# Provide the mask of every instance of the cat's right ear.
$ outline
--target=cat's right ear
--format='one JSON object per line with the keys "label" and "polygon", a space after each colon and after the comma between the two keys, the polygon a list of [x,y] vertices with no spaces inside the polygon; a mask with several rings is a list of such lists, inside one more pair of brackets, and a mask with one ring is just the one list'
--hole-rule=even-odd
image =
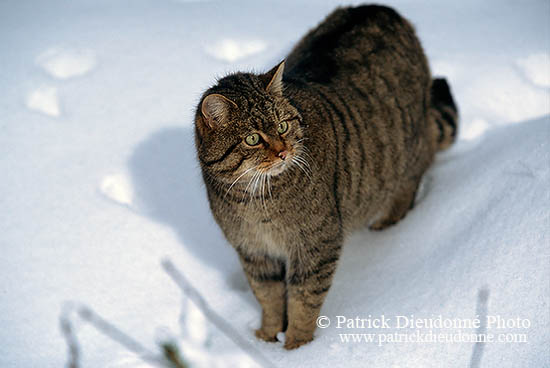
{"label": "cat's right ear", "polygon": [[228,121],[230,110],[237,107],[237,106],[234,102],[222,95],[218,94],[210,94],[204,98],[201,104],[201,117],[207,128],[214,129],[227,123]]}
{"label": "cat's right ear", "polygon": [[285,64],[285,59],[277,65],[268,72],[260,76],[261,79],[263,79],[266,86],[266,91],[274,95],[282,97],[283,93],[283,76]]}

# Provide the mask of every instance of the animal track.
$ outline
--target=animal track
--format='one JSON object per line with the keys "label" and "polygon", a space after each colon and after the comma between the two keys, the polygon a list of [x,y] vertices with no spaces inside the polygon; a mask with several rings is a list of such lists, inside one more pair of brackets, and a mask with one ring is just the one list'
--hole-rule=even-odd
{"label": "animal track", "polygon": [[267,46],[263,41],[257,40],[251,40],[247,41],[231,39],[223,39],[216,43],[205,47],[206,53],[219,60],[227,62],[233,62],[258,53],[264,50]]}

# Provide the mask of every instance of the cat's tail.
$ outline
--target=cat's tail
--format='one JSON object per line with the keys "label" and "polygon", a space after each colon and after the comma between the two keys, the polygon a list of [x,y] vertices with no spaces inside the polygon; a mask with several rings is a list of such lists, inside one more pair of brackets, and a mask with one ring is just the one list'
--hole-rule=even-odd
{"label": "cat's tail", "polygon": [[449,86],[445,78],[437,78],[432,81],[431,94],[431,105],[430,118],[433,120],[437,127],[436,131],[437,150],[443,150],[449,147],[454,142],[457,135],[458,117],[458,110],[451,94]]}

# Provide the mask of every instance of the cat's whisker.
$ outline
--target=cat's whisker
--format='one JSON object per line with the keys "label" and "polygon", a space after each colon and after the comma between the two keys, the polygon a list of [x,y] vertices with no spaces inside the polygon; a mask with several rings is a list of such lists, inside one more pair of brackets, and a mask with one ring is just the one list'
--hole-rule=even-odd
{"label": "cat's whisker", "polygon": [[302,157],[303,152],[301,152],[295,156],[295,160],[297,160],[301,162],[309,168],[310,168],[310,165],[306,158]]}
{"label": "cat's whisker", "polygon": [[[252,200],[252,195],[250,191],[249,193],[249,188],[253,189],[252,188],[251,186],[257,176],[259,172],[260,171],[255,171],[253,175],[249,181],[244,191],[243,197],[243,201],[246,196],[247,192],[250,196],[250,199],[249,204]],[[257,170],[257,166],[253,168]]]}
{"label": "cat's whisker", "polygon": [[254,175],[252,179],[252,184],[250,188],[249,195],[249,201],[247,205],[247,207],[253,206],[252,205],[253,201],[254,202],[257,185],[259,179],[261,175],[261,171],[259,170],[257,170]]}
{"label": "cat's whisker", "polygon": [[249,172],[255,168],[253,167],[246,170],[230,185],[225,194],[224,197],[225,198],[229,192],[238,181],[239,180],[245,175]]}
{"label": "cat's whisker", "polygon": [[264,185],[265,175],[266,174],[262,173],[260,181],[260,197],[262,205],[265,211],[266,207],[265,209],[264,194]]}
{"label": "cat's whisker", "polygon": [[273,200],[271,188],[271,179],[270,181],[271,176],[269,173],[267,176],[267,182],[268,192],[271,200]]}
{"label": "cat's whisker", "polygon": [[306,175],[311,182],[312,179],[309,173],[300,163],[296,162],[296,166]]}
{"label": "cat's whisker", "polygon": [[[301,150],[300,155],[302,155],[306,157],[314,163],[316,163],[315,162],[309,152],[309,148],[308,150],[306,146],[302,147],[302,152]],[[308,162],[309,164],[309,161]]]}
{"label": "cat's whisker", "polygon": [[259,169],[257,172],[256,178],[253,185],[252,190],[251,200],[254,199],[256,192],[256,191],[258,188],[258,184],[261,177],[262,172]]}
{"label": "cat's whisker", "polygon": [[303,166],[304,170],[307,171],[307,172],[311,179],[312,172],[310,167],[308,163],[302,160],[297,160],[298,163]]}
{"label": "cat's whisker", "polygon": [[252,197],[255,197],[257,188],[258,187],[258,183],[261,177],[261,173],[259,170],[254,181],[252,189]]}
{"label": "cat's whisker", "polygon": [[310,168],[311,169],[316,167],[316,162],[313,158],[308,151],[307,147],[303,147],[303,148],[300,152],[299,156],[306,162]]}
{"label": "cat's whisker", "polygon": [[265,213],[267,213],[267,208],[265,202],[265,191],[264,193],[265,185],[265,177],[266,175],[264,171],[262,171],[260,176],[259,183],[259,191],[260,201]]}
{"label": "cat's whisker", "polygon": [[299,157],[301,155],[307,156],[309,159],[313,160],[312,156],[310,154],[311,150],[310,152],[309,148],[304,145],[300,145],[299,150],[298,148],[298,153]]}
{"label": "cat's whisker", "polygon": [[315,162],[310,154],[310,150],[305,145],[301,144],[303,141],[307,139],[308,138],[302,138],[297,141],[296,144],[298,144],[298,148],[296,149],[296,153],[295,158],[296,158],[303,161],[304,165],[311,169],[311,166],[308,160],[308,159],[315,163]]}
{"label": "cat's whisker", "polygon": [[264,172],[262,175],[262,176],[261,195],[263,207],[264,207],[264,210],[267,214],[267,209],[265,201],[265,194],[264,189],[265,191],[266,180],[268,175]]}
{"label": "cat's whisker", "polygon": [[276,163],[273,163],[261,171],[262,176],[260,184],[261,194],[261,199],[265,210],[268,211],[265,205],[266,197],[265,199],[266,186],[267,188],[267,192],[271,200],[273,199],[271,188],[272,184],[271,183],[271,175],[270,171],[279,167],[285,163],[281,161]]}
{"label": "cat's whisker", "polygon": [[293,162],[297,167],[303,171],[305,175],[309,178],[310,182],[312,179],[312,173],[308,162],[300,156],[297,155],[293,157]]}

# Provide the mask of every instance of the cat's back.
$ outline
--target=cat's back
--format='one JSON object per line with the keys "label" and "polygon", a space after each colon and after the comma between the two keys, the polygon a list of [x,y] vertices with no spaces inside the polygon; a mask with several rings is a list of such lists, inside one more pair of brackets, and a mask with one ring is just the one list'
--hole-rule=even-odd
{"label": "cat's back", "polygon": [[[334,171],[335,185],[344,226],[351,229],[362,226],[388,204],[408,181],[416,183],[414,178],[420,177],[432,160],[434,149],[432,136],[433,126],[427,125],[426,112],[429,106],[431,77],[426,57],[412,26],[392,8],[374,5],[338,8],[315,28],[308,32],[288,56],[284,79],[290,87],[309,93],[308,98],[293,98],[304,111],[304,119],[308,122],[311,151],[318,152],[323,148],[323,159],[331,155],[330,161],[336,162]],[[333,133],[327,139],[315,136],[318,131]]]}
{"label": "cat's back", "polygon": [[354,73],[364,74],[371,73],[377,73],[385,61],[393,57],[398,53],[402,55],[407,54],[411,58],[410,62],[417,62],[424,63],[424,56],[416,39],[412,26],[394,10],[388,7],[376,5],[362,5],[364,6],[338,8],[316,27],[307,33],[287,57],[285,74],[290,77],[317,83],[327,84],[334,80],[344,80]]}

